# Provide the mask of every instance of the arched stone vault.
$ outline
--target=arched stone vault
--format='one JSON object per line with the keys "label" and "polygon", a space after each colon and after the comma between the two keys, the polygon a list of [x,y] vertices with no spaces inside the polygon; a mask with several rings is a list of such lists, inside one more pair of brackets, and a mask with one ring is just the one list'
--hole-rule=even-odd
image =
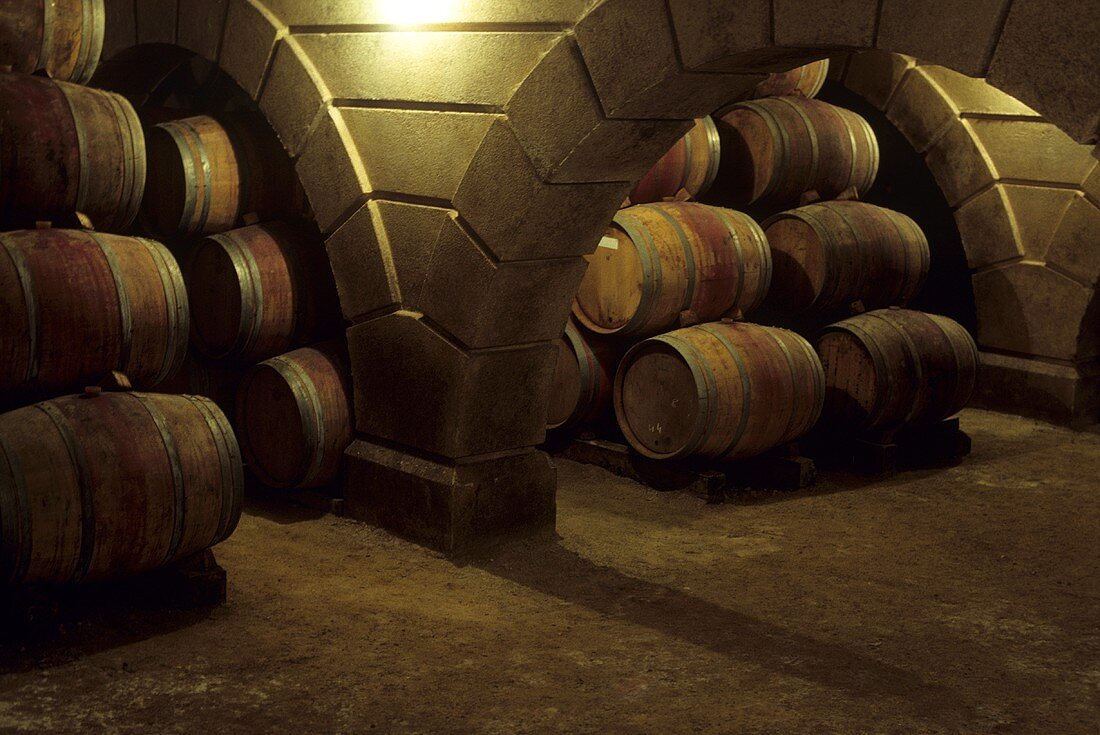
{"label": "arched stone vault", "polygon": [[972,273],[978,320],[977,340],[983,354],[982,401],[993,406],[1081,425],[1100,421],[1100,326],[1092,306],[1100,279],[1100,173],[1091,146],[1078,144],[1034,110],[980,80],[896,54],[870,50],[833,65],[847,87],[884,112],[923,157],[951,207]]}
{"label": "arched stone vault", "polygon": [[349,506],[355,514],[454,552],[504,530],[554,524],[554,473],[539,451],[553,347],[584,269],[581,256],[588,252],[628,189],[688,126],[687,121],[752,88],[759,74],[843,50],[881,47],[914,55],[990,81],[1036,108],[1080,141],[1096,140],[1100,77],[1079,70],[1097,68],[1096,24],[1090,0],[1069,0],[1054,7],[1042,0],[837,0],[810,3],[793,0],[458,0],[424,5],[439,12],[414,30],[392,25],[394,8],[410,9],[417,0],[109,0],[105,57],[140,43],[178,44],[216,62],[256,100],[290,153],[324,232],[349,327],[360,438],[350,450]]}

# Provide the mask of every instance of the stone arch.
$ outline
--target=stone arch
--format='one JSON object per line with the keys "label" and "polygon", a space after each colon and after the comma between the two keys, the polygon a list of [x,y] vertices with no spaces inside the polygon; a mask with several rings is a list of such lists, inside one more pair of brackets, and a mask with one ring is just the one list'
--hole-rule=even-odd
{"label": "stone arch", "polygon": [[[292,157],[323,232],[349,326],[359,438],[351,449],[348,506],[352,513],[453,552],[506,529],[553,526],[554,470],[534,447],[540,443],[553,349],[593,243],[630,186],[686,129],[689,121],[752,88],[761,74],[840,51],[885,46],[991,80],[1043,112],[1080,140],[1095,139],[1098,89],[1073,86],[1075,64],[1096,66],[1088,0],[1071,0],[1054,11],[1039,0],[937,3],[932,0],[841,0],[816,4],[811,12],[795,0],[562,0],[440,3],[415,31],[395,25],[384,2],[296,2],[292,0],[108,0],[107,54],[136,44],[161,42],[182,46],[216,62],[256,100]],[[1033,38],[1064,38],[1059,53],[1033,52]]]}
{"label": "stone arch", "polygon": [[1097,344],[1083,337],[1096,330],[1096,313],[1090,309],[1100,277],[1096,242],[1100,235],[1100,208],[1095,189],[1100,171],[1091,147],[1077,143],[1033,109],[982,81],[899,54],[870,51],[841,60],[836,77],[884,113],[923,159],[943,193],[956,222],[971,272],[978,310],[977,337],[985,368],[982,402],[1072,424],[1095,423],[1100,417],[1096,380]]}

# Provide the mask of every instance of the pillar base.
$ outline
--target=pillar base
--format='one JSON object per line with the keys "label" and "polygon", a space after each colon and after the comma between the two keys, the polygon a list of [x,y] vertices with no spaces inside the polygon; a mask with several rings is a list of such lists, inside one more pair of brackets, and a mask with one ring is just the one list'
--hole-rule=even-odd
{"label": "pillar base", "polygon": [[978,389],[973,401],[973,406],[1015,413],[1045,420],[1082,430],[1100,422],[1100,363],[1094,362],[1082,365],[1060,364],[982,351]]}
{"label": "pillar base", "polygon": [[347,451],[348,473],[345,502],[346,516],[376,525],[421,544],[454,556],[486,547],[508,536],[553,533],[556,519],[556,470],[545,453],[535,450],[490,459],[449,462],[425,457],[358,438]]}

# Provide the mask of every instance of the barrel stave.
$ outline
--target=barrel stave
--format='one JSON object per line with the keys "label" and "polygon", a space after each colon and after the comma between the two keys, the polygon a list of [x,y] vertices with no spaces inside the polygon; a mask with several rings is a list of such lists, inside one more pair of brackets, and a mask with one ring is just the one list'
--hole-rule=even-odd
{"label": "barrel stave", "polygon": [[121,230],[127,228],[136,215],[145,183],[145,149],[140,122],[128,101],[113,93],[21,74],[0,74],[0,120],[6,134],[0,142],[0,166],[5,174],[0,179],[0,223],[8,227],[29,226],[38,220],[71,219],[76,211],[85,214],[99,230]]}
{"label": "barrel stave", "polygon": [[[350,381],[346,359],[338,343],[333,342],[293,351],[256,365],[245,374],[238,391],[236,414],[242,449],[251,471],[265,484],[280,488],[318,487],[334,481],[341,470],[344,452],[351,440],[351,414]],[[278,426],[280,431],[271,431],[272,426]]]}
{"label": "barrel stave", "polygon": [[818,358],[809,345],[793,332],[744,323],[720,322],[682,329],[638,343],[623,359],[616,376],[614,399],[619,426],[632,446],[643,455],[661,460],[695,455],[725,459],[740,459],[756,456],[806,433],[817,421],[823,406],[825,381]]}
{"label": "barrel stave", "polygon": [[771,255],[762,231],[752,219],[740,213],[693,203],[660,203],[633,207],[620,211],[607,235],[615,246],[599,248],[589,259],[589,268],[581,284],[572,312],[580,324],[594,333],[647,336],[677,325],[681,312],[689,311],[702,321],[717,319],[734,310],[749,311],[761,303],[771,280]]}
{"label": "barrel stave", "polygon": [[972,338],[960,325],[946,318],[910,310],[893,308],[869,312],[827,327],[818,340],[817,347],[824,365],[827,385],[826,422],[850,432],[890,434],[901,429],[942,420],[961,410],[969,400],[975,387],[978,363],[977,349]]}
{"label": "barrel stave", "polygon": [[176,262],[161,244],[136,238],[68,230],[37,230],[0,233],[0,301],[13,306],[11,317],[0,324],[0,353],[9,356],[0,384],[0,395],[50,392],[80,386],[81,381],[94,380],[111,371],[125,372],[137,387],[150,387],[170,376],[185,355],[188,326],[187,298]]}
{"label": "barrel stave", "polygon": [[225,417],[205,399],[116,392],[95,398],[63,397],[0,415],[0,498],[0,505],[19,497],[21,531],[13,537],[8,513],[0,522],[0,567],[9,575],[5,581],[59,583],[105,580],[151,570],[223,541],[237,524],[243,483],[240,456]]}

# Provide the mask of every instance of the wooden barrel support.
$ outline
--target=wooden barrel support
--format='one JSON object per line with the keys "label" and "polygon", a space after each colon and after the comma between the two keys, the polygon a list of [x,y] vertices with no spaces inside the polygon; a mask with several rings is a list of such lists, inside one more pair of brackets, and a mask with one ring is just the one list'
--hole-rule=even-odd
{"label": "wooden barrel support", "polygon": [[0,5],[0,64],[10,65],[15,72],[30,73],[45,71],[54,79],[81,84],[87,83],[92,77],[98,65],[103,47],[105,24],[104,0],[5,0]]}
{"label": "wooden barrel support", "polygon": [[819,419],[824,401],[825,381],[820,361],[808,342],[793,332],[745,323],[721,322],[682,329],[638,343],[622,360],[616,376],[614,392],[615,410],[619,425],[632,448],[653,459],[672,459],[696,455],[727,460],[753,457],[806,434]]}
{"label": "wooden barrel support", "polygon": [[68,230],[16,231],[0,235],[0,300],[5,318],[0,322],[0,354],[8,357],[0,366],[0,396],[74,389],[111,371],[123,372],[137,387],[152,387],[173,375],[186,354],[189,323],[188,302],[181,272],[171,254],[159,243],[146,239]]}
{"label": "wooden barrel support", "polygon": [[323,245],[305,229],[279,223],[267,223],[243,228],[207,238],[193,249],[185,263],[185,277],[191,294],[192,316],[192,336],[196,349],[211,359],[259,360],[283,353],[292,347],[320,337],[325,329],[342,324],[334,285]]}
{"label": "wooden barrel support", "polygon": [[234,435],[221,411],[204,398],[130,393],[106,393],[94,398],[70,397],[56,399],[0,415],[0,583],[71,583],[119,578],[158,568],[221,542],[233,532],[240,517],[243,486],[242,462]]}
{"label": "wooden barrel support", "polygon": [[718,319],[732,311],[751,312],[763,301],[771,280],[771,254],[762,230],[750,217],[739,212],[693,203],[656,203],[620,210],[602,243],[591,257],[572,311],[580,324],[594,333],[642,336],[655,334],[677,325],[681,312],[690,311],[701,321]]}
{"label": "wooden barrel support", "polygon": [[64,220],[76,212],[85,214],[99,231],[123,231],[129,226],[138,212],[146,179],[144,139],[141,124],[131,104],[117,94],[21,74],[1,74],[0,79],[0,123],[4,131],[0,144],[0,221],[8,227],[31,226],[37,220]]}
{"label": "wooden barrel support", "polygon": [[317,487],[334,481],[340,473],[344,452],[352,440],[350,380],[346,359],[339,343],[333,342],[297,350],[260,363],[246,373],[239,388],[236,415],[242,449],[250,470],[265,484],[279,488]]}
{"label": "wooden barrel support", "polygon": [[975,342],[961,325],[945,317],[909,310],[894,308],[869,312],[827,327],[816,342],[826,375],[826,399],[823,426],[864,434],[892,432],[902,428],[941,421],[962,409],[970,399],[976,385],[979,357]]}
{"label": "wooden barrel support", "polygon": [[824,313],[845,308],[858,300],[868,309],[907,304],[917,295],[925,282],[930,268],[930,253],[928,241],[920,227],[904,214],[866,203],[839,201],[813,204],[779,214],[762,223],[771,249],[774,270],[773,285],[764,304],[770,313],[786,316],[808,313]]}
{"label": "wooden barrel support", "polygon": [[615,367],[623,351],[611,342],[582,334],[571,321],[558,344],[558,357],[552,382],[547,429],[569,428],[595,422],[605,415],[610,406]]}
{"label": "wooden barrel support", "polygon": [[720,162],[720,141],[718,131],[713,120],[708,116],[696,121],[695,126],[668,151],[641,180],[632,191],[628,200],[631,204],[642,204],[674,198],[683,190],[694,200],[708,191],[717,176]]}

